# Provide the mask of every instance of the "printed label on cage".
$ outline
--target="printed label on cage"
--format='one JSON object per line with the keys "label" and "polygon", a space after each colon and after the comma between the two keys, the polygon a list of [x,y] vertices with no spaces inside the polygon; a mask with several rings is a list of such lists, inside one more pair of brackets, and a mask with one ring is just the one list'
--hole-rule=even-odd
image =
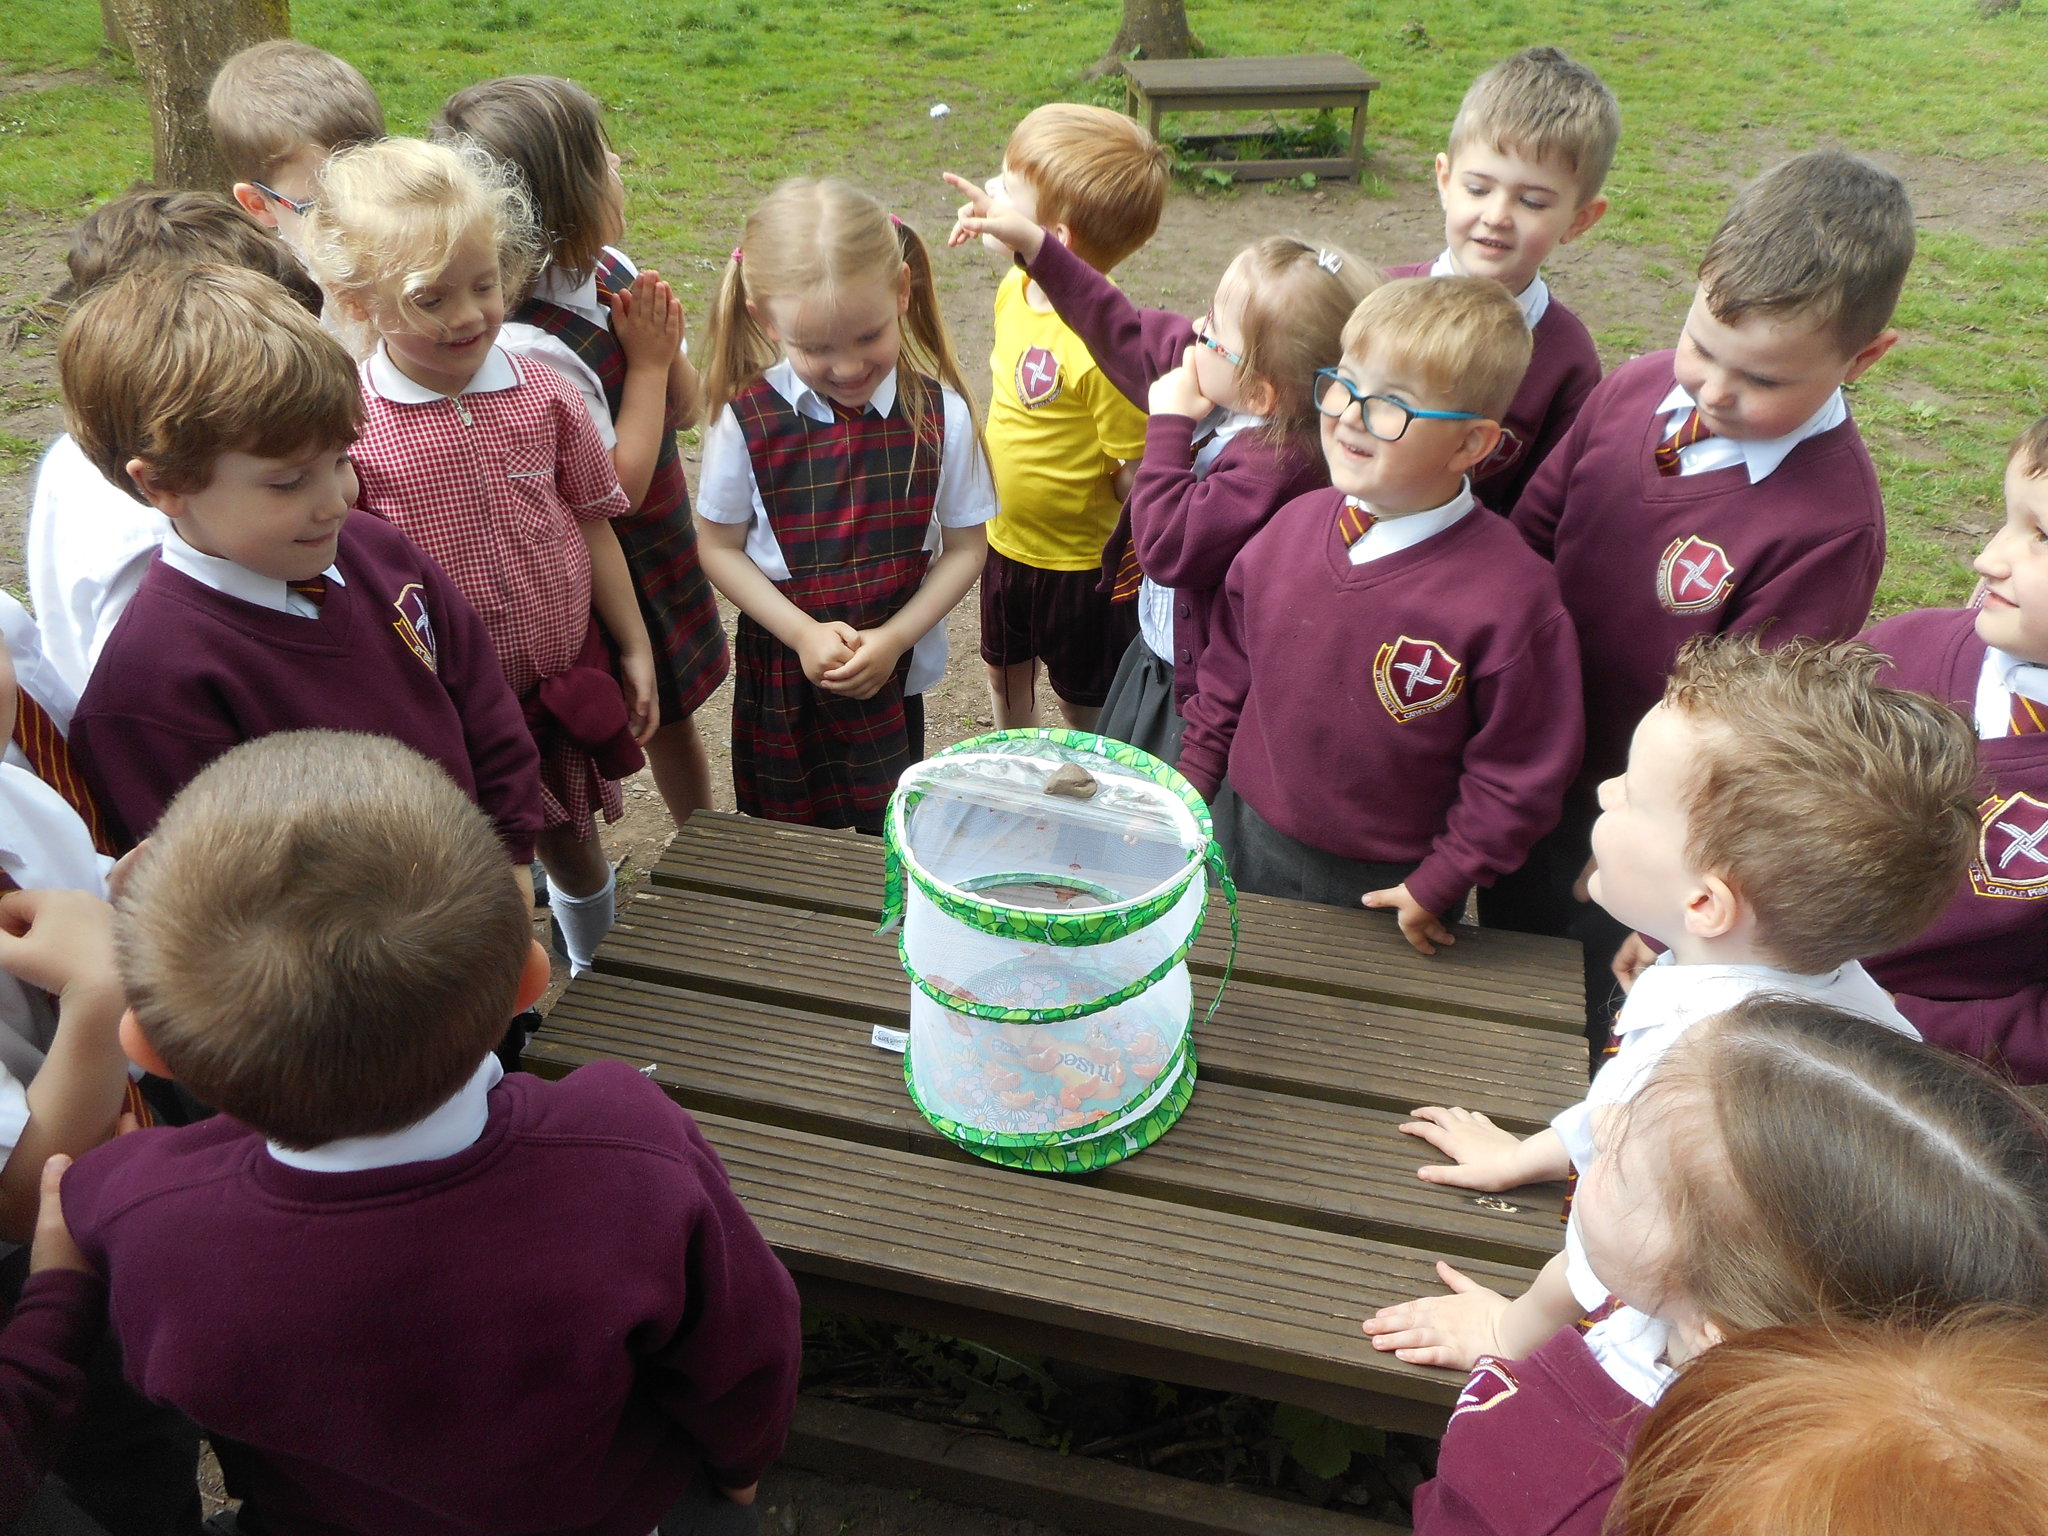
{"label": "printed label on cage", "polygon": [[874,1025],[871,1034],[871,1043],[874,1047],[900,1053],[907,1051],[909,1036],[907,1031],[879,1025]]}

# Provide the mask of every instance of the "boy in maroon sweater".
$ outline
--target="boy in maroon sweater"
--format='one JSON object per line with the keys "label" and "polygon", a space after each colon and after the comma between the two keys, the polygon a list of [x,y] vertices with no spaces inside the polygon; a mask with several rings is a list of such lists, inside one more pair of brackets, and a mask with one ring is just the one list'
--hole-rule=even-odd
{"label": "boy in maroon sweater", "polygon": [[1945,911],[1916,940],[1868,960],[1867,967],[1926,1039],[1999,1065],[2021,1083],[2048,1083],[2048,836],[2048,630],[2048,417],[2035,422],[2013,445],[2005,473],[2006,520],[1975,563],[1986,585],[1976,610],[1929,610],[1901,615],[1873,627],[1864,638],[1892,659],[1883,681],[1945,700],[1975,726],[1983,785],[1978,846],[1966,879]]}
{"label": "boy in maroon sweater", "polygon": [[1552,295],[1539,270],[1552,250],[1588,232],[1610,206],[1600,191],[1617,146],[1621,123],[1615,98],[1594,72],[1551,47],[1529,48],[1485,72],[1468,91],[1452,126],[1448,153],[1436,157],[1436,180],[1445,215],[1446,248],[1434,261],[1388,268],[1389,277],[1465,275],[1496,278],[1514,295],[1532,331],[1532,361],[1501,423],[1500,442],[1472,474],[1474,492],[1490,509],[1508,513],[1535,470],[1562,438],[1601,375],[1599,355],[1584,324]]}
{"label": "boy in maroon sweater", "polygon": [[1266,894],[1395,909],[1403,932],[1423,954],[1453,939],[1443,922],[1470,890],[1513,868],[1554,821],[1581,754],[1577,646],[1550,570],[1496,517],[1476,515],[1467,472],[1490,452],[1530,353],[1529,330],[1510,296],[1490,278],[1396,279],[1363,299],[1345,329],[1342,364],[1319,375],[1318,411],[1332,488],[1292,500],[1247,544],[1231,567],[1188,717],[1179,768],[1214,805],[1219,835],[1240,885]]}
{"label": "boy in maroon sweater", "polygon": [[427,754],[489,812],[522,879],[541,820],[537,750],[479,617],[428,556],[379,519],[349,512],[357,488],[348,453],[363,411],[355,370],[343,349],[273,280],[221,265],[147,268],[96,290],[80,304],[63,337],[59,361],[73,436],[107,480],[170,518],[173,529],[109,638],[72,721],[72,737],[100,805],[134,840],[147,835],[171,797],[207,763],[239,742],[276,731],[314,727],[389,735]]}
{"label": "boy in maroon sweater", "polygon": [[1773,644],[1795,636],[1846,639],[1862,628],[1884,559],[1884,524],[1877,480],[1842,393],[1898,340],[1888,325],[1914,251],[1913,212],[1900,179],[1860,158],[1831,150],[1804,154],[1778,165],[1740,195],[1701,260],[1697,291],[1675,352],[1648,353],[1607,374],[1516,503],[1511,520],[1532,548],[1552,562],[1585,657],[1586,762],[1558,827],[1516,876],[1482,897],[1481,920],[1496,926],[1579,937],[1586,944],[1590,1032],[1602,1035],[1613,985],[1606,966],[1624,935],[1583,901],[1595,785],[1622,772],[1634,726],[1659,699],[1679,646],[1698,634],[1757,629]]}
{"label": "boy in maroon sweater", "polygon": [[78,1160],[62,1186],[73,1236],[109,1285],[111,1318],[132,1378],[150,1400],[179,1406],[215,1435],[244,1530],[279,1536],[633,1536],[726,1528],[780,1448],[794,1401],[800,1348],[796,1293],[691,1118],[624,1064],[596,1064],[555,1083],[501,1072],[491,1050],[507,1016],[540,995],[549,973],[490,826],[435,765],[374,735],[309,732],[272,735],[225,754],[180,793],[135,869],[117,926],[130,1055],[222,1108],[212,1121],[123,1137]]}

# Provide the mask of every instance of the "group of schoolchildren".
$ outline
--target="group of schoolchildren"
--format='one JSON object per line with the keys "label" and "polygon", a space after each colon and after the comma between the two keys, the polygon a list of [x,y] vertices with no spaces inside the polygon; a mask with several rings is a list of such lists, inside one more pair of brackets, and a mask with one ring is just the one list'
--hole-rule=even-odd
{"label": "group of schoolchildren", "polygon": [[[1832,1530],[2019,1529],[2048,1505],[2048,1123],[2008,1084],[2048,1075],[2048,418],[2014,445],[1977,607],[1866,622],[1886,549],[1878,484],[1842,392],[1884,354],[1915,236],[1899,180],[1847,153],[1801,154],[1744,190],[1706,251],[1678,345],[1608,372],[1539,269],[1600,219],[1620,115],[1597,76],[1552,49],[1530,49],[1480,77],[1436,162],[1448,244],[1436,261],[1381,271],[1335,243],[1268,235],[1232,259],[1200,319],[1133,305],[1108,274],[1154,234],[1171,177],[1165,151],[1126,117],[1063,103],[1030,113],[947,237],[1001,251],[989,412],[977,421],[918,230],[842,180],[785,181],[747,219],[693,363],[674,290],[622,254],[623,184],[594,99],[555,77],[496,79],[454,94],[425,139],[389,138],[371,87],[332,54],[280,41],[231,59],[208,103],[234,193],[139,192],[98,208],[77,231],[60,368],[69,425],[38,473],[27,548],[34,614],[1,597],[0,1220],[14,1319],[0,1338],[0,1514],[28,1531],[194,1532],[199,1431],[242,1503],[210,1528],[292,1536],[739,1531],[789,1424],[800,1357],[796,1295],[689,1116],[617,1063],[548,1084],[508,1071],[551,973],[530,912],[544,898],[577,971],[613,923],[614,879],[596,834],[643,763],[678,820],[713,798],[695,711],[733,670],[733,791],[748,814],[870,832],[925,737],[922,696],[945,672],[947,616],[979,579],[982,654],[998,726],[1035,726],[1041,663],[1062,718],[1174,760],[1206,799],[1237,882],[1256,892],[1388,910],[1427,954],[1476,894],[1481,923],[1584,941],[1597,1072],[1586,1099],[1525,1140],[1458,1106],[1422,1107],[1403,1128],[1445,1156],[1423,1179],[1480,1192],[1573,1177],[1564,1251],[1513,1301],[1442,1265],[1446,1290],[1365,1320],[1377,1348],[1471,1374],[1415,1517],[1424,1532],[1719,1532]],[[704,421],[694,506],[675,434]],[[739,610],[731,663],[712,589]]]}

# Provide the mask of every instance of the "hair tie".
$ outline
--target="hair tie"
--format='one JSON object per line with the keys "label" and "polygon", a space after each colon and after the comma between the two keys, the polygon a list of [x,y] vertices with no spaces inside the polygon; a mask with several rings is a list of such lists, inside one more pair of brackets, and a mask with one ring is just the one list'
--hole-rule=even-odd
{"label": "hair tie", "polygon": [[889,216],[893,225],[900,229],[904,226],[904,222],[899,215],[892,213]]}
{"label": "hair tie", "polygon": [[734,265],[738,265],[743,264],[743,247],[736,246],[731,253],[730,259]]}
{"label": "hair tie", "polygon": [[1334,275],[1341,273],[1344,264],[1342,255],[1333,250],[1325,248],[1318,250],[1315,260],[1318,267]]}

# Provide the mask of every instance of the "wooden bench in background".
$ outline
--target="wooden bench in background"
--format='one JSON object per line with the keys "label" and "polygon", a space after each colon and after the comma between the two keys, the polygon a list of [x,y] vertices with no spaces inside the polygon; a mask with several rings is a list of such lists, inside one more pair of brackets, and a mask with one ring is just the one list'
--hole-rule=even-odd
{"label": "wooden bench in background", "polygon": [[1357,179],[1362,170],[1364,131],[1369,97],[1380,81],[1342,55],[1132,61],[1125,65],[1128,113],[1135,117],[1143,106],[1148,129],[1157,140],[1164,112],[1199,112],[1350,109],[1352,114],[1348,155],[1339,158],[1201,161],[1228,170],[1239,180],[1277,179],[1302,175]]}
{"label": "wooden bench in background", "polygon": [[[1429,1149],[1395,1129],[1407,1110],[1424,1102],[1459,1102],[1531,1131],[1584,1090],[1577,947],[1549,940],[1460,928],[1458,945],[1431,959],[1414,954],[1384,915],[1243,897],[1243,943],[1219,1012],[1196,1032],[1200,1082],[1186,1117],[1154,1147],[1086,1179],[1036,1177],[981,1164],[939,1138],[907,1099],[900,1056],[871,1044],[873,1025],[905,1026],[910,992],[892,940],[872,933],[881,911],[882,848],[877,840],[700,812],[678,835],[584,976],[569,987],[526,1054],[528,1067],[551,1076],[606,1057],[631,1062],[697,1115],[749,1209],[798,1280],[807,1304],[1187,1384],[1252,1393],[1385,1428],[1440,1433],[1462,1380],[1374,1352],[1358,1325],[1376,1306],[1436,1289],[1432,1261],[1446,1255],[1487,1283],[1518,1292],[1561,1242],[1559,1190],[1518,1191],[1504,1199],[1424,1185],[1413,1176]],[[1219,900],[1191,958],[1202,1008],[1229,954],[1228,924]],[[1117,1521],[1109,1529],[1238,1530],[1237,1526]],[[798,1428],[816,1439],[821,1406],[809,1403]],[[837,1442],[896,1433],[875,1423]]]}

